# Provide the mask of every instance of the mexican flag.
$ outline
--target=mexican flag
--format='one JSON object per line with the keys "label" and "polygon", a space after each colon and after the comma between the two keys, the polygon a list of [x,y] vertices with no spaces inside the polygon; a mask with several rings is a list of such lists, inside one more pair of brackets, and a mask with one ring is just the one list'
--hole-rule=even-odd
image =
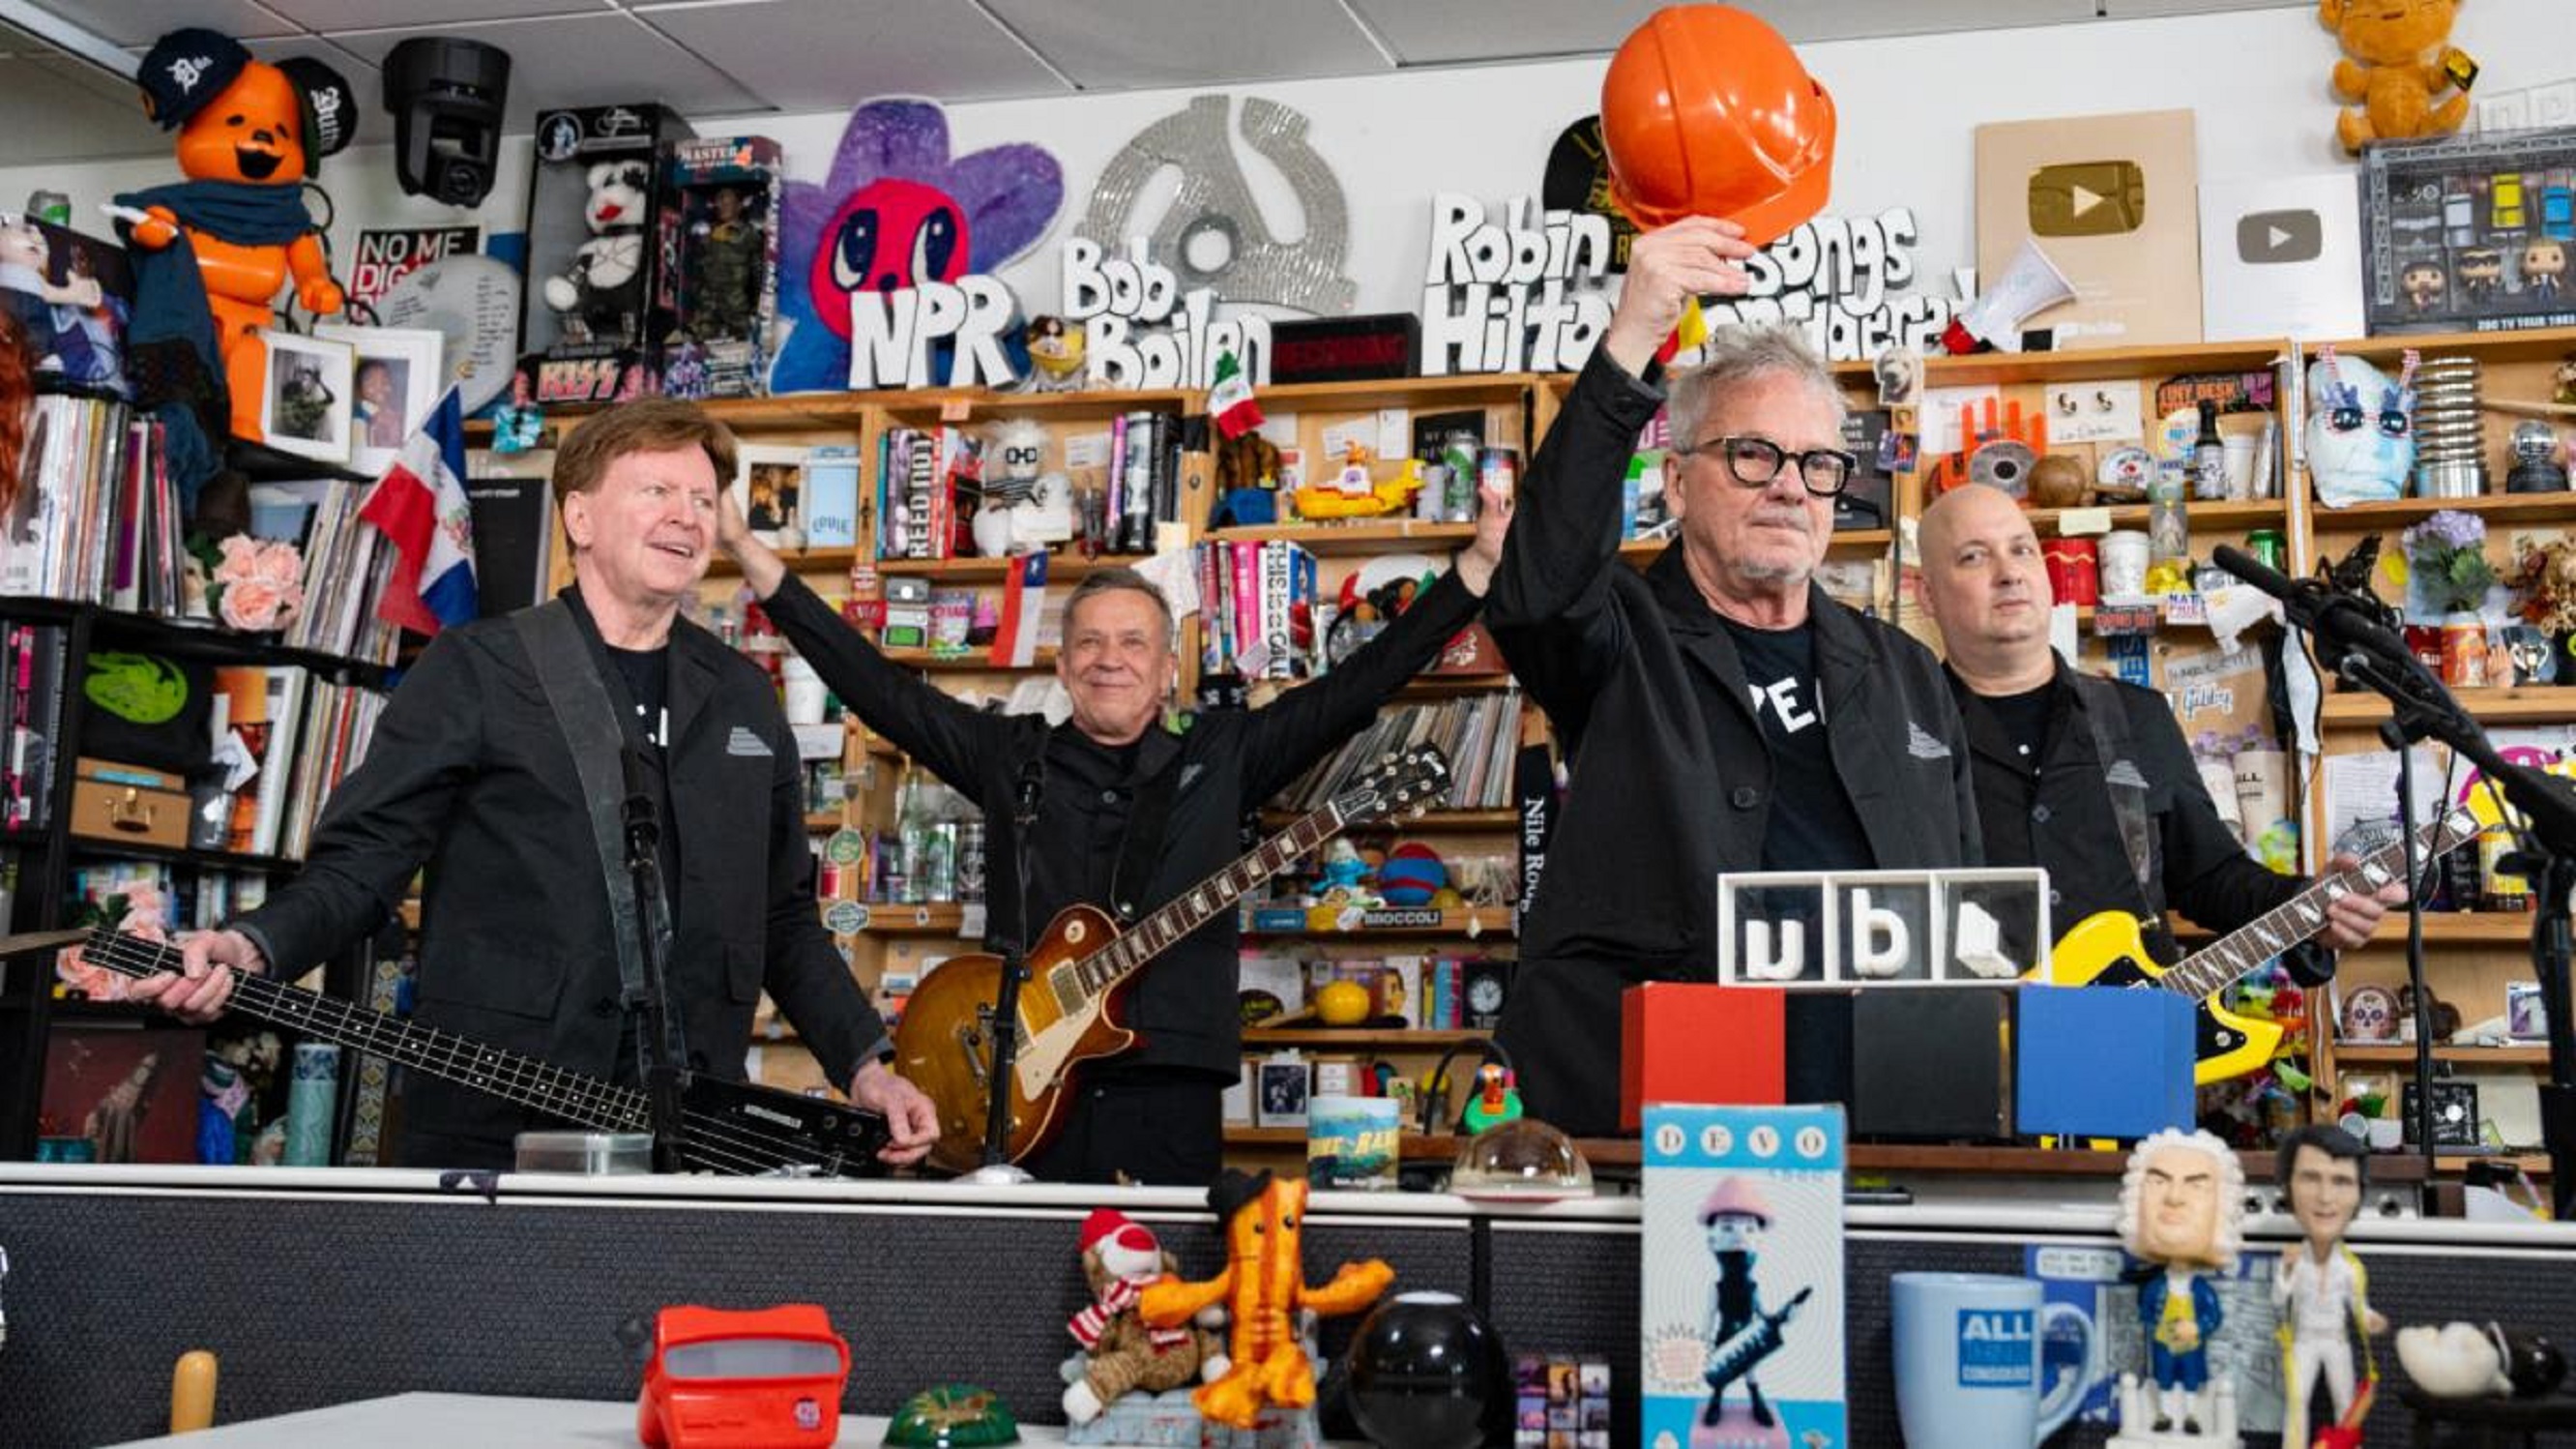
{"label": "mexican flag", "polygon": [[1208,410],[1219,432],[1227,439],[1236,438],[1256,427],[1264,420],[1250,383],[1233,351],[1219,354],[1208,396]]}

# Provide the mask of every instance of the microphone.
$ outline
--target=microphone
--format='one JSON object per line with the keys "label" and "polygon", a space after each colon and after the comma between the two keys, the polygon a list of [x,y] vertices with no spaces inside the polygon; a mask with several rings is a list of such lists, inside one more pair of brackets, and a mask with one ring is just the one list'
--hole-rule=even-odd
{"label": "microphone", "polygon": [[2421,667],[2401,636],[2381,623],[2367,604],[2331,590],[2323,581],[2291,578],[2232,545],[2219,545],[2212,551],[2216,566],[2282,604],[2289,623],[2310,633],[2329,668],[2339,670],[2343,658],[2358,653],[2406,677]]}

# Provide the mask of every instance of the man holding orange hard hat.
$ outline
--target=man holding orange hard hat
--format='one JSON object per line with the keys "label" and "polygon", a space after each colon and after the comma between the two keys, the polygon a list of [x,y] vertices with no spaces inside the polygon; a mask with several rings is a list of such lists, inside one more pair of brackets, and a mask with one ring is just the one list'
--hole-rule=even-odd
{"label": "man holding orange hard hat", "polygon": [[[1523,929],[1516,982],[1499,1029],[1532,1112],[1580,1136],[1618,1130],[1619,995],[1646,979],[1709,979],[1715,958],[1715,882],[1722,871],[1945,867],[1977,863],[1979,838],[1963,728],[1935,658],[1911,639],[1834,601],[1811,581],[1832,532],[1834,499],[1859,467],[1842,445],[1843,396],[1820,357],[1788,330],[1727,328],[1707,337],[1703,362],[1666,375],[1657,359],[1697,297],[1746,292],[1745,259],[1823,205],[1831,153],[1832,103],[1769,26],[1727,6],[1661,10],[1620,49],[1604,81],[1603,125],[1618,201],[1642,227],[1612,321],[1534,459],[1487,603],[1486,621],[1516,674],[1548,714],[1570,770],[1571,790]],[[1676,470],[1668,482],[1681,537],[1641,574],[1618,559],[1623,482],[1636,437],[1668,405]],[[1792,1082],[1847,1078],[1847,1048],[1792,1041]]]}

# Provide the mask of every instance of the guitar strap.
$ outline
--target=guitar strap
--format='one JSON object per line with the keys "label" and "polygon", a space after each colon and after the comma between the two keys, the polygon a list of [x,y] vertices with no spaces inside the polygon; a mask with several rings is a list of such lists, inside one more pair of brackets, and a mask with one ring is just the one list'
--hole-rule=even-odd
{"label": "guitar strap", "polygon": [[2096,764],[2103,770],[2115,820],[2139,890],[2141,906],[2151,910],[2162,897],[2154,886],[2150,827],[2147,808],[2148,785],[2123,747],[2125,730],[2115,737],[2111,722],[2123,709],[2116,687],[2104,679],[2074,669],[2066,673],[2072,682],[2094,743]]}
{"label": "guitar strap", "polygon": [[[588,811],[610,907],[611,924],[626,1010],[639,1010],[647,996],[637,923],[640,908],[626,861],[622,806],[626,794],[622,759],[632,747],[618,721],[603,660],[596,656],[567,603],[559,597],[510,615],[513,626],[527,652],[571,754]],[[649,1053],[676,1067],[687,1064],[679,1013],[664,1010],[670,1041],[647,1044]],[[666,963],[672,934],[666,898],[645,903]]]}

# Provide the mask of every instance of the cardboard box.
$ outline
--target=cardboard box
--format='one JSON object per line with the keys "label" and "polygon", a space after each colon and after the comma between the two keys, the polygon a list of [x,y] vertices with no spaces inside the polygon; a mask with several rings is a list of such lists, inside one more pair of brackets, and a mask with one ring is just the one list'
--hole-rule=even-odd
{"label": "cardboard box", "polygon": [[686,397],[730,397],[766,395],[771,352],[778,342],[775,311],[783,178],[781,145],[770,137],[738,137],[668,140],[659,152],[661,195],[655,329],[662,338],[661,365],[665,393]]}
{"label": "cardboard box", "polygon": [[2016,1012],[2016,1128],[2020,1133],[2139,1138],[2168,1126],[2189,1126],[2194,1119],[2195,1002],[2166,991],[2031,986],[2022,988]]}
{"label": "cardboard box", "polygon": [[[1838,1107],[1700,1107],[1656,1105],[1644,1121],[1641,1352],[1642,1443],[1650,1444],[1735,1442],[1845,1445],[1843,1187],[1845,1127]],[[1769,1434],[1755,1425],[1741,1371],[1748,1366],[1778,1424]],[[1720,1304],[1749,1277],[1753,1311],[1740,1322],[1723,1316]],[[1706,1376],[1713,1366],[1734,1367],[1739,1374],[1718,1384],[1715,1406]],[[1712,1406],[1718,1422],[1700,1429]]]}
{"label": "cardboard box", "polygon": [[2075,299],[2040,311],[2022,322],[2023,329],[2053,329],[2059,350],[2192,343],[2202,341],[2197,179],[2193,112],[2171,110],[1987,124],[1975,130],[1979,287],[1993,289],[2028,239],[2033,240],[2075,288]]}
{"label": "cardboard box", "polygon": [[[654,219],[660,199],[655,155],[663,142],[695,134],[683,117],[656,103],[553,109],[537,116],[527,215],[528,268],[520,344],[540,402],[609,401],[625,373],[650,367],[659,340],[649,328],[657,265]],[[613,194],[615,215],[602,215],[593,198]]]}
{"label": "cardboard box", "polygon": [[[1650,982],[1628,989],[1622,996],[1621,1130],[1638,1131],[1644,1106],[1653,1103],[1720,1103],[1776,1105],[1783,1102],[1786,993],[1777,988],[1682,982]],[[1725,1043],[1725,1050],[1711,1050],[1713,1043]]]}
{"label": "cardboard box", "polygon": [[176,774],[85,757],[77,760],[70,830],[74,836],[99,841],[132,843],[178,849],[188,845],[189,799],[186,782]]}

